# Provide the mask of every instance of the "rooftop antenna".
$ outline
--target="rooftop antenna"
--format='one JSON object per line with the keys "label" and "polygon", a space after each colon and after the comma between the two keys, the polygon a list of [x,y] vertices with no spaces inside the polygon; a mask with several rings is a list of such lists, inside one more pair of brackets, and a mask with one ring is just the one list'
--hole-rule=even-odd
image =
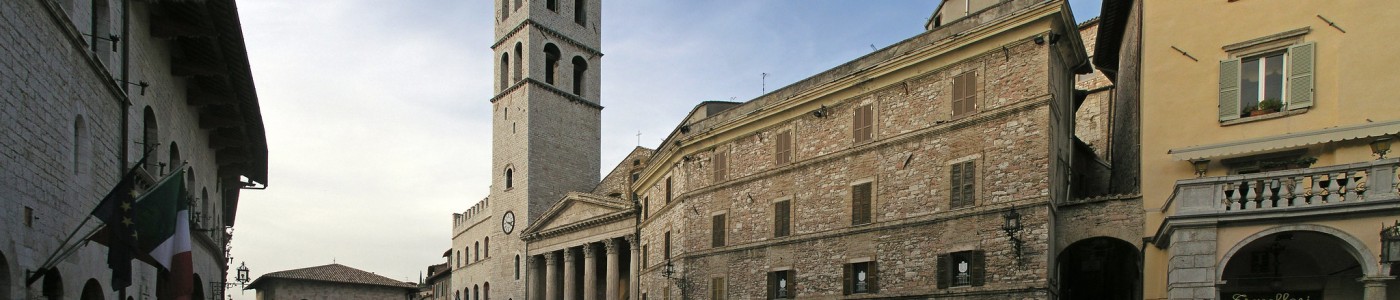
{"label": "rooftop antenna", "polygon": [[872,51],[877,51],[878,49],[874,46],[876,45],[870,44],[870,49],[871,47]]}
{"label": "rooftop antenna", "polygon": [[766,77],[770,74],[766,73],[761,73],[762,79],[762,91],[760,95],[765,94],[766,94]]}

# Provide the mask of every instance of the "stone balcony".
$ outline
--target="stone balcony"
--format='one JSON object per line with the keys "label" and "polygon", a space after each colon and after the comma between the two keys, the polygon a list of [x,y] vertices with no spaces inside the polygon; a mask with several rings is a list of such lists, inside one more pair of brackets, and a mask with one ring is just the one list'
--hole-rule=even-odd
{"label": "stone balcony", "polygon": [[1172,233],[1179,228],[1195,226],[1217,226],[1221,223],[1244,222],[1259,223],[1292,222],[1301,218],[1334,217],[1341,215],[1350,216],[1369,213],[1382,213],[1400,208],[1400,196],[1397,192],[1397,168],[1400,164],[1400,157],[1359,163],[1248,174],[1187,179],[1177,181],[1174,191],[1160,211],[1167,215],[1152,242],[1159,247],[1166,248],[1170,242]]}

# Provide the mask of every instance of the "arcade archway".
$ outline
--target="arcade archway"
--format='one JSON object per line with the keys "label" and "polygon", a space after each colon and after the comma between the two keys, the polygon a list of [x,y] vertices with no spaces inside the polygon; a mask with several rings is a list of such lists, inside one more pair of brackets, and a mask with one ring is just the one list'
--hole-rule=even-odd
{"label": "arcade archway", "polygon": [[1332,299],[1360,299],[1363,295],[1363,284],[1356,279],[1363,277],[1364,269],[1353,254],[1348,243],[1332,235],[1313,231],[1295,230],[1274,233],[1253,240],[1230,254],[1220,278],[1224,282],[1219,289],[1222,299],[1233,299],[1241,295],[1249,299],[1264,297],[1271,299],[1284,295],[1291,298]]}
{"label": "arcade archway", "polygon": [[1118,239],[1106,237],[1095,237],[1076,242],[1067,247],[1059,257],[1059,269],[1061,283],[1060,292],[1061,299],[1072,300],[1084,299],[1125,300],[1138,299],[1141,294],[1140,289],[1139,253],[1133,245]]}

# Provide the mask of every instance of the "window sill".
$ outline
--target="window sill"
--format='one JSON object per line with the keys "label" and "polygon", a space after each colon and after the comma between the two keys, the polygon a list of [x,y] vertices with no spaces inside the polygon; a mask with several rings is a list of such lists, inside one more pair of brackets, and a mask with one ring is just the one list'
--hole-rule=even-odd
{"label": "window sill", "polygon": [[1299,109],[1296,109],[1267,114],[1258,116],[1247,117],[1226,121],[1220,123],[1221,126],[1230,126],[1240,124],[1286,117],[1305,113],[1310,109],[1306,108]]}

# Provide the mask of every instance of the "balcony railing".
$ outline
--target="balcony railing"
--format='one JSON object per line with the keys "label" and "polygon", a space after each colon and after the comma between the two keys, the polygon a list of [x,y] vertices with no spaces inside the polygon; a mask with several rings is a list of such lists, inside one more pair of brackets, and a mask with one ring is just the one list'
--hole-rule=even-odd
{"label": "balcony railing", "polygon": [[1271,210],[1318,208],[1351,203],[1390,199],[1397,198],[1396,169],[1400,164],[1400,158],[1314,168],[1276,171],[1252,174],[1211,177],[1178,181],[1177,188],[1168,205],[1178,205],[1175,215],[1234,213]]}

